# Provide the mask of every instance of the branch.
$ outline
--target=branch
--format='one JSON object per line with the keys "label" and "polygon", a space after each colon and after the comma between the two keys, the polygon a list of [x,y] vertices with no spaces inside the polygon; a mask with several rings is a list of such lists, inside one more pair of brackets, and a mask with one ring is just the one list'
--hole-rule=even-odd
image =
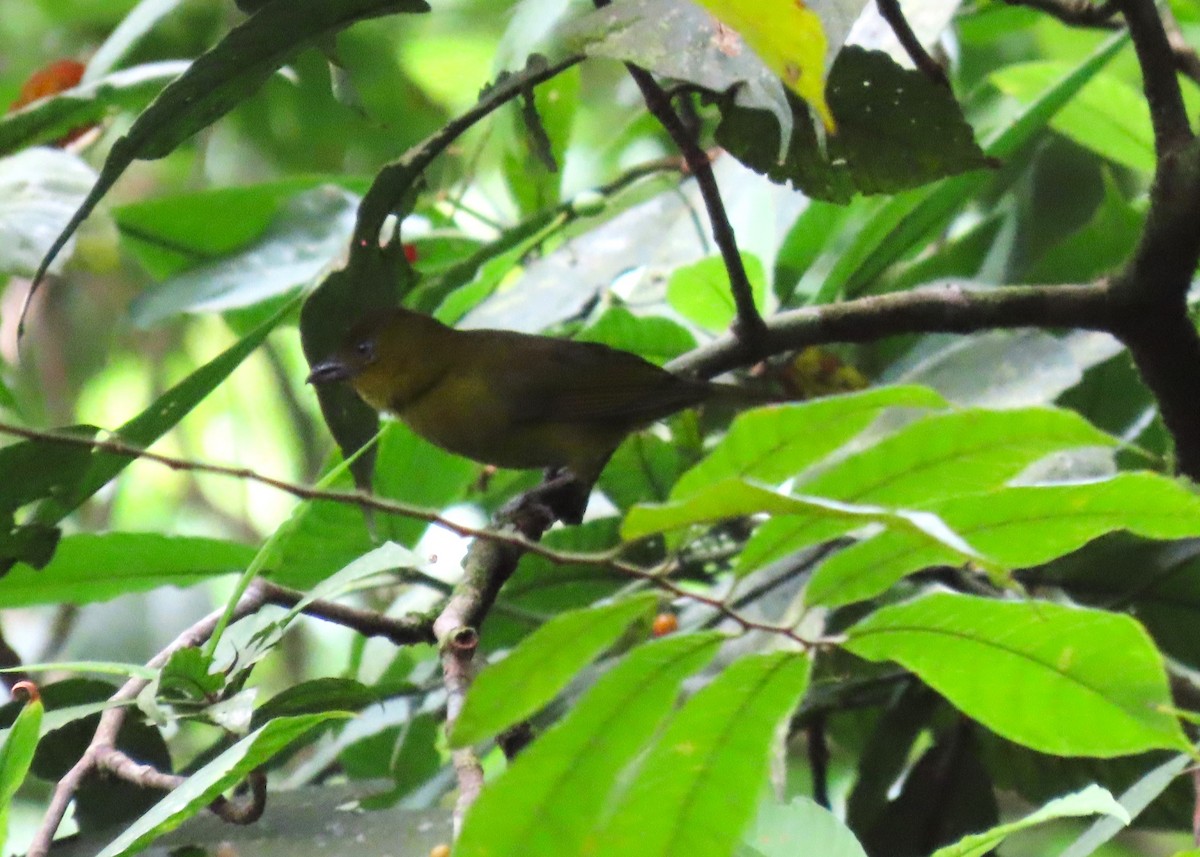
{"label": "branch", "polygon": [[[128,710],[122,703],[134,700],[149,683],[150,679],[130,678],[109,700],[116,705],[104,711],[91,741],[81,757],[57,783],[49,806],[25,857],[46,857],[50,849],[53,839],[70,803],[84,779],[99,768],[106,757],[116,749],[117,738]],[[157,669],[163,666],[177,650],[201,645],[212,633],[224,613],[223,609],[211,613],[186,630],[146,664],[149,669]],[[234,617],[239,619],[254,613],[266,603],[264,587],[259,582],[252,585],[234,607]]]}
{"label": "branch", "polygon": [[[410,191],[415,181],[432,162],[459,137],[492,112],[532,88],[582,61],[583,57],[576,54],[549,65],[543,58],[533,57],[525,69],[503,76],[489,89],[485,91],[475,105],[449,122],[423,141],[409,149],[401,158],[386,165],[378,172],[359,206],[351,247],[352,254],[364,248],[377,246],[384,222]],[[535,65],[534,59],[542,60],[540,65]]]}
{"label": "branch", "polygon": [[1192,46],[1188,43],[1183,35],[1176,19],[1168,6],[1164,6],[1162,10],[1162,20],[1167,33],[1168,42],[1173,54],[1177,70],[1200,85],[1200,57]]}
{"label": "branch", "polygon": [[[1103,284],[1084,285],[1016,286],[973,290],[953,283],[800,309],[775,315],[768,321],[764,352],[769,355],[832,342],[866,342],[903,334],[922,333],[970,333],[1000,328],[1038,327],[1042,328],[1071,327],[1111,332],[1115,326],[1108,288]],[[744,365],[746,357],[742,344],[735,337],[725,336],[666,365],[673,371],[689,371],[707,377]]]}
{"label": "branch", "polygon": [[[365,610],[317,598],[302,607],[302,614],[351,629],[363,636],[384,638],[398,646],[436,642],[431,620],[421,616],[390,617],[376,611]],[[279,606],[294,607],[306,597],[304,593],[266,581],[259,580],[265,602]]]}
{"label": "branch", "polygon": [[[149,679],[135,678],[126,682],[109,700],[115,706],[105,710],[89,745],[79,760],[57,784],[49,807],[27,857],[44,857],[69,804],[84,779],[94,772],[103,771],[142,786],[170,791],[187,782],[185,777],[160,771],[153,767],[133,760],[115,745],[129,709],[119,703],[135,699],[149,684]],[[306,604],[302,611],[306,615],[343,625],[366,636],[383,637],[399,645],[433,642],[431,622],[420,617],[395,618],[318,599]],[[259,579],[252,583],[234,609],[232,621],[251,615],[267,604],[294,608],[305,596],[300,592]],[[246,824],[257,821],[266,805],[266,777],[255,770],[246,778],[252,790],[250,800],[243,805],[219,796],[208,808],[229,823]],[[224,613],[223,609],[212,613],[190,627],[146,664],[151,669],[162,667],[177,650],[201,645],[210,638]]]}
{"label": "branch", "polygon": [[952,87],[943,67],[932,58],[916,36],[904,15],[897,0],[876,0],[877,8],[880,14],[889,25],[909,57],[917,68],[933,81],[948,89]]}

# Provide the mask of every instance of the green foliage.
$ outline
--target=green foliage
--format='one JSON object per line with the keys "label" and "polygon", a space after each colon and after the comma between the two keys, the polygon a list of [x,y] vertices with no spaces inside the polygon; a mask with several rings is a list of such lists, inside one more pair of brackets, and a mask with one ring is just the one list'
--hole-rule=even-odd
{"label": "green foliage", "polygon": [[[0,711],[0,818],[22,848],[47,789],[80,759],[103,712],[122,711],[121,751],[182,781],[167,795],[117,779],[88,781],[75,797],[82,855],[217,846],[191,818],[257,771],[339,807],[385,808],[417,827],[449,832],[455,780],[478,753],[486,780],[454,843],[456,855],[929,855],[1041,854],[1027,829],[1070,841],[1067,857],[1085,857],[1127,826],[1191,830],[1189,697],[1168,692],[1200,663],[1200,501],[1187,481],[1171,478],[1171,438],[1122,344],[1089,329],[981,330],[958,338],[912,330],[953,329],[955,301],[1004,299],[1006,286],[1091,283],[1120,269],[1139,245],[1156,155],[1129,34],[1080,32],[1007,6],[960,9],[952,26],[962,46],[945,86],[873,43],[826,57],[834,135],[735,37],[686,0],[632,0],[597,9],[555,0],[522,0],[503,21],[484,0],[431,8],[420,0],[242,1],[240,23],[176,0],[135,4],[30,3],[6,11],[0,98],[14,99],[54,27],[63,51],[92,56],[82,83],[0,117],[0,621],[16,651],[43,653],[28,669],[119,676],[133,691],[88,678],[46,684],[44,717],[13,702]],[[548,530],[535,552],[510,530],[477,538],[464,582],[466,542],[537,480],[456,457],[369,409],[346,387],[305,388],[303,378],[357,320],[399,302],[463,327],[498,326],[607,344],[676,370],[731,370],[735,392],[626,438],[600,478],[585,524]],[[773,327],[766,344],[728,339],[745,331],[693,177],[612,59],[646,67],[709,156],[757,307]],[[441,681],[446,608],[477,598],[483,617],[465,699]],[[836,47],[860,4],[812,4]],[[16,345],[23,281],[58,253]],[[906,299],[946,294],[946,317],[915,326]],[[268,579],[271,603],[239,619],[237,601]],[[312,818],[273,818],[272,845],[302,850],[286,836]],[[44,146],[92,122],[101,126],[70,153]],[[503,581],[477,577],[488,558],[515,562]],[[873,310],[867,327],[847,328],[843,312]],[[58,604],[57,618],[8,610]],[[1185,78],[1183,96],[1194,114],[1200,91]],[[1081,834],[1068,820],[1103,816]],[[1197,19],[1177,7],[1187,38]],[[216,610],[158,658],[202,614]]]}
{"label": "green foliage", "polygon": [[[949,593],[933,593],[903,604],[882,608],[847,630],[846,649],[870,660],[895,660],[910,669],[966,713],[1009,739],[1041,751],[1063,755],[1115,756],[1156,748],[1187,748],[1178,720],[1165,710],[1170,701],[1162,660],[1144,629],[1130,617],[1041,602],[1009,603]],[[1019,700],[1010,695],[1014,687],[1022,688]]]}
{"label": "green foliage", "polygon": [[591,660],[615,642],[632,622],[648,613],[655,601],[654,596],[644,596],[603,607],[561,614],[540,627],[509,655],[474,683],[450,736],[451,746],[461,747],[495,734],[535,713],[548,702]]}

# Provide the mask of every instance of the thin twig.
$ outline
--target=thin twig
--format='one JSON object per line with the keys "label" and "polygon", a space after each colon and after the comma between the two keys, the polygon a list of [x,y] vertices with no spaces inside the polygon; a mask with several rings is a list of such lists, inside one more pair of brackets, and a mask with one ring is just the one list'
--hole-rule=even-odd
{"label": "thin twig", "polygon": [[[679,150],[696,181],[709,216],[714,240],[720,252],[730,280],[730,287],[737,313],[734,332],[749,355],[760,356],[760,347],[766,324],[754,303],[752,289],[738,248],[734,231],[727,215],[713,171],[711,159],[671,105],[670,97],[649,72],[632,63],[626,63],[627,70],[641,91],[648,110],[663,126]],[[608,6],[611,0],[592,0],[597,8]]]}
{"label": "thin twig", "polygon": [[1200,84],[1200,57],[1195,49],[1189,44],[1184,36],[1176,19],[1169,6],[1164,5],[1161,11],[1163,23],[1172,52],[1177,70],[1184,74],[1198,84]]}
{"label": "thin twig", "polygon": [[915,34],[904,15],[898,0],[876,0],[876,5],[880,14],[889,25],[903,48],[916,67],[931,80],[947,89],[951,88],[949,79],[943,67],[928,53]]}
{"label": "thin twig", "polygon": [[[413,615],[396,618],[374,611],[356,608],[323,599],[316,599],[307,603],[302,609],[304,615],[329,622],[352,630],[366,637],[384,638],[398,646],[435,642],[431,619],[423,616]],[[294,607],[306,597],[304,593],[266,581],[259,581],[264,602],[278,606]]]}

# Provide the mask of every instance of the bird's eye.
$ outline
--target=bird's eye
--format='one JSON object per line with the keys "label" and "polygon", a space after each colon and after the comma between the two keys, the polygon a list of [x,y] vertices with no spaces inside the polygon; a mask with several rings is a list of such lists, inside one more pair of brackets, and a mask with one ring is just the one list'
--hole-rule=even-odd
{"label": "bird's eye", "polygon": [[369,362],[374,360],[375,356],[375,350],[374,343],[369,340],[363,340],[356,344],[354,350],[356,355],[365,361]]}

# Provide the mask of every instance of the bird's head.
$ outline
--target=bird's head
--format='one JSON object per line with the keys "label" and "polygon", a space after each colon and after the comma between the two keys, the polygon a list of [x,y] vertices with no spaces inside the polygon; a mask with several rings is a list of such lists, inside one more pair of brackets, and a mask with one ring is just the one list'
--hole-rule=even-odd
{"label": "bird's head", "polygon": [[322,384],[340,381],[352,381],[378,362],[380,353],[379,341],[381,329],[379,323],[361,322],[352,329],[334,354],[312,366],[306,382],[313,384]]}

